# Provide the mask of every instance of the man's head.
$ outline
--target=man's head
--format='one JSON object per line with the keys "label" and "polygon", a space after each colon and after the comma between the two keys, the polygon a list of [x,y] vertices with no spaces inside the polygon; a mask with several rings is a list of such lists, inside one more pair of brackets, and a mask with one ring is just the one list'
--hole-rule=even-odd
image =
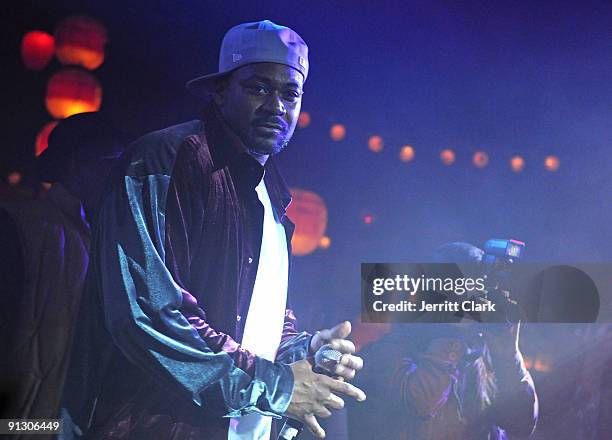
{"label": "man's head", "polygon": [[231,129],[237,134],[251,154],[258,157],[276,154],[284,148],[292,137],[300,111],[304,80],[302,74],[287,65],[275,63],[257,63],[249,64],[234,71],[228,77],[221,80],[218,88],[214,95],[214,99],[224,119]]}
{"label": "man's head", "polygon": [[208,75],[189,81],[186,86],[192,91],[212,96],[227,124],[241,139],[250,153],[263,163],[268,155],[275,154],[284,148],[292,136],[300,109],[304,83],[308,74],[308,48],[300,36],[289,28],[265,20],[258,22],[241,24],[233,27],[226,33],[221,46],[218,73]]}
{"label": "man's head", "polygon": [[97,112],[74,115],[59,122],[49,136],[48,147],[35,161],[39,179],[46,182],[60,183],[84,203],[86,211],[94,204],[103,187],[106,178],[115,160],[121,155],[131,137],[116,129],[104,116]]}

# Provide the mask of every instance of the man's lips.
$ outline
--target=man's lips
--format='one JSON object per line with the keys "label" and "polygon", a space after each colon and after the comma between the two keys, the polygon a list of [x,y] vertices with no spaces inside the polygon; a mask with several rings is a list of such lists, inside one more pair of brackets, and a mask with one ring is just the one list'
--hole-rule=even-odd
{"label": "man's lips", "polygon": [[272,134],[279,134],[284,132],[285,130],[285,126],[281,124],[277,123],[269,122],[263,122],[265,123],[256,124],[254,128],[258,131],[264,132]]}

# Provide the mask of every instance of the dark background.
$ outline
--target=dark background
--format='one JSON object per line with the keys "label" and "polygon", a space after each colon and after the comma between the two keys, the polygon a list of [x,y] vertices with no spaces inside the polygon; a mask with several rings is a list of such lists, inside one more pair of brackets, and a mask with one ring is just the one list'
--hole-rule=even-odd
{"label": "dark background", "polygon": [[[55,59],[43,72],[31,72],[22,65],[19,53],[21,37],[30,29],[52,32],[59,20],[74,13],[87,13],[108,27],[107,61],[94,73],[103,85],[103,111],[133,136],[199,116],[199,102],[184,91],[183,82],[200,74],[215,72],[221,37],[234,24],[268,18],[297,30],[309,45],[311,68],[302,107],[312,115],[311,126],[297,130],[291,145],[278,157],[289,185],[318,192],[328,205],[331,247],[294,260],[292,286],[296,310],[307,328],[329,325],[340,319],[355,319],[359,311],[359,266],[360,262],[420,260],[443,242],[461,240],[480,245],[491,237],[526,240],[528,261],[609,261],[612,256],[612,226],[610,222],[610,148],[612,144],[612,6],[607,1],[471,1],[351,2],[195,1],[50,1],[42,2],[14,2],[2,12],[2,133],[0,172],[3,179],[15,169],[27,175],[38,130],[51,119],[44,106],[45,81],[61,67]],[[348,131],[345,140],[333,143],[328,134],[332,123],[344,123]],[[377,155],[367,149],[367,138],[375,133],[385,138],[385,149]],[[471,155],[478,149],[489,153],[490,164],[481,170],[472,166]],[[441,165],[438,154],[444,148],[454,148],[458,158],[451,168]],[[507,162],[515,153],[524,156],[527,165],[522,173],[512,173]],[[398,160],[399,149],[407,143],[416,149],[415,161],[406,164]],[[557,155],[562,165],[554,174],[543,167],[544,156]],[[374,222],[366,226],[362,217],[372,214]]]}
{"label": "dark background", "polygon": [[[374,2],[310,2],[114,1],[23,1],[3,13],[2,64],[2,121],[1,176],[17,169],[27,177],[36,134],[50,118],[43,103],[47,79],[62,66],[55,59],[41,73],[26,70],[18,52],[23,34],[32,28],[52,32],[61,19],[75,13],[89,14],[106,25],[110,39],[105,63],[93,73],[103,85],[103,109],[119,127],[136,137],[148,131],[197,117],[201,104],[184,90],[183,82],[198,75],[216,71],[219,46],[224,32],[236,23],[267,18],[296,29],[309,44],[311,66],[302,108],[312,115],[311,126],[297,130],[292,143],[279,159],[289,185],[312,190],[322,196],[328,206],[331,247],[295,260],[292,284],[298,310],[314,295],[350,317],[358,312],[359,262],[422,260],[440,243],[459,240],[481,245],[492,236],[527,241],[527,259],[543,261],[599,261],[611,258],[609,151],[612,141],[612,8],[608,2],[456,2],[452,1]],[[329,126],[340,122],[348,128],[345,140],[336,143],[329,138]],[[487,151],[491,161],[483,170],[472,166],[471,157],[475,150]],[[369,135],[382,135],[386,148],[377,155],[366,148]],[[416,158],[408,164],[397,159],[400,148],[407,143],[416,149]],[[439,151],[451,147],[458,157],[451,168],[441,165]],[[526,159],[525,169],[519,174],[511,172],[508,160],[517,153]],[[549,153],[559,157],[562,167],[552,174],[542,164]],[[373,215],[373,224],[364,224],[364,215]]]}

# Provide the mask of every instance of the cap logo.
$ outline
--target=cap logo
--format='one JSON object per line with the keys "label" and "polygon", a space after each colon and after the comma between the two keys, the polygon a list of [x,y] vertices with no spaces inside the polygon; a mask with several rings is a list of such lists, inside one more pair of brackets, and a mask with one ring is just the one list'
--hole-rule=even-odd
{"label": "cap logo", "polygon": [[241,60],[242,58],[242,54],[238,54],[234,53],[233,55],[232,53],[232,62],[235,63]]}
{"label": "cap logo", "polygon": [[304,58],[300,56],[298,58],[298,62],[301,66],[305,68],[306,66],[306,62]]}

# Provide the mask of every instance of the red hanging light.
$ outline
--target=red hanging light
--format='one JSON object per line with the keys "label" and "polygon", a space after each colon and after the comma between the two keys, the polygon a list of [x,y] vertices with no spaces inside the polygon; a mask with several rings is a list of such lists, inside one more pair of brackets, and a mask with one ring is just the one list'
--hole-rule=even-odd
{"label": "red hanging light", "polygon": [[29,70],[39,71],[45,68],[53,57],[55,50],[55,41],[53,36],[46,32],[38,30],[33,30],[25,34],[21,43],[21,56],[24,64]]}
{"label": "red hanging light", "polygon": [[58,125],[58,121],[51,121],[44,125],[38,134],[35,141],[35,156],[38,157],[48,146],[48,138],[53,129]]}
{"label": "red hanging light", "polygon": [[311,117],[309,113],[304,111],[299,114],[297,125],[300,128],[304,128],[310,125],[311,119]]}
{"label": "red hanging light", "polygon": [[487,166],[489,162],[489,157],[487,153],[483,151],[478,151],[474,153],[473,158],[473,163],[476,167],[481,168],[483,168]]}
{"label": "red hanging light", "polygon": [[384,146],[384,142],[382,137],[377,135],[374,135],[369,138],[368,143],[368,147],[372,152],[377,153],[381,152],[383,150]]}

